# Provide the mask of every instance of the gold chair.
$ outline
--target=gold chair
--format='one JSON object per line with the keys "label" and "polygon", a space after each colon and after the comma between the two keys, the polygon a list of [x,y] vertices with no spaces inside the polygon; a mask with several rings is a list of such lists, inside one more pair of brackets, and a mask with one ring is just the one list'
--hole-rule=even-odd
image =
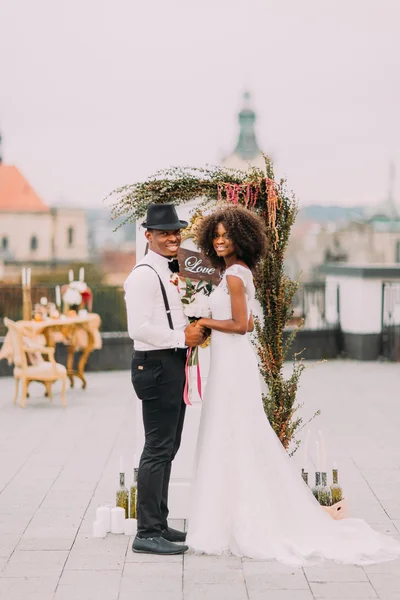
{"label": "gold chair", "polygon": [[[19,385],[19,381],[22,380],[22,392],[21,407],[24,408],[27,395],[28,386],[31,381],[37,381],[43,383],[46,388],[46,393],[50,400],[52,400],[52,384],[61,378],[62,383],[61,400],[63,405],[66,406],[65,395],[67,376],[67,371],[65,367],[55,361],[54,355],[55,349],[50,347],[28,344],[24,339],[22,328],[16,322],[4,317],[4,322],[10,334],[13,349],[14,377],[16,381],[15,393],[13,403],[17,404]],[[27,353],[36,357],[35,364],[28,366]],[[47,355],[49,360],[45,361],[42,355]]]}

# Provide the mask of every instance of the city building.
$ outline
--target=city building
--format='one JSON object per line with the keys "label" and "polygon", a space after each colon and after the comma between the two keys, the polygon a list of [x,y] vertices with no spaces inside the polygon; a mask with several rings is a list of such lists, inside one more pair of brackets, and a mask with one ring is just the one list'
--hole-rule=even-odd
{"label": "city building", "polygon": [[[303,282],[312,280],[316,277],[320,265],[330,263],[369,264],[391,265],[400,263],[400,210],[395,200],[394,189],[394,167],[390,164],[388,193],[382,201],[371,207],[363,207],[357,216],[354,210],[349,211],[347,219],[343,219],[319,221],[312,219],[299,218],[293,228],[286,255],[286,262],[289,276],[297,278],[301,273]],[[326,213],[332,215],[332,207],[327,207]]]}
{"label": "city building", "polygon": [[0,261],[3,265],[3,277],[20,265],[43,266],[86,262],[88,258],[88,234],[85,211],[78,208],[51,207],[41,199],[26,179],[17,166],[4,164],[0,156]]}

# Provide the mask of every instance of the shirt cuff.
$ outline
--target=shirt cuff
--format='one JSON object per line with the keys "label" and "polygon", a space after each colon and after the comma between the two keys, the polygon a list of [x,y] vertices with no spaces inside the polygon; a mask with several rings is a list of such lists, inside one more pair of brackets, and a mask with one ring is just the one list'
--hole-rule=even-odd
{"label": "shirt cuff", "polygon": [[182,331],[177,331],[176,334],[176,347],[181,348],[185,348],[187,347],[185,341],[185,333]]}

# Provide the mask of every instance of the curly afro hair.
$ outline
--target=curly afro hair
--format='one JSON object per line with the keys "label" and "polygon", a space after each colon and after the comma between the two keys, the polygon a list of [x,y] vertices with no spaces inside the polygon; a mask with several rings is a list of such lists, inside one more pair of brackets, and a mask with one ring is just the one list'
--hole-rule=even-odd
{"label": "curly afro hair", "polygon": [[219,223],[223,225],[229,234],[233,242],[237,256],[241,260],[253,271],[257,266],[260,260],[266,256],[268,246],[267,239],[265,232],[265,225],[262,219],[252,212],[239,205],[231,205],[218,209],[210,215],[203,218],[196,233],[197,244],[202,252],[210,261],[214,267],[223,270],[225,269],[225,262],[223,258],[218,256],[214,249],[213,243],[215,234]]}

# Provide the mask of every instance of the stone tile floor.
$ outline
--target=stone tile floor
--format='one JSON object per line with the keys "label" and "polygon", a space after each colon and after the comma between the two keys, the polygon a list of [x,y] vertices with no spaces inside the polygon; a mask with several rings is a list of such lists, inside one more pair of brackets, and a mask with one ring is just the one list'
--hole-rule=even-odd
{"label": "stone tile floor", "polygon": [[[55,394],[52,405],[42,395],[42,387],[33,385],[25,410],[12,406],[13,380],[0,378],[0,600],[215,600],[260,600],[365,599],[400,600],[400,561],[362,568],[325,563],[319,567],[293,569],[274,562],[264,562],[228,557],[185,556],[164,558],[132,554],[130,538],[110,535],[103,541],[91,538],[91,526],[97,505],[113,501],[119,455],[131,456],[133,452],[134,419],[133,400],[128,372],[104,372],[88,375],[88,390],[69,390],[67,410],[61,407],[59,394]],[[400,538],[400,364],[333,361],[308,370],[302,375],[299,400],[305,403],[301,413],[307,417],[320,407],[323,413],[311,427],[323,429],[331,459],[338,460],[343,485],[350,502],[352,516],[363,517],[377,529]],[[300,449],[293,459],[301,466],[302,454]]]}

